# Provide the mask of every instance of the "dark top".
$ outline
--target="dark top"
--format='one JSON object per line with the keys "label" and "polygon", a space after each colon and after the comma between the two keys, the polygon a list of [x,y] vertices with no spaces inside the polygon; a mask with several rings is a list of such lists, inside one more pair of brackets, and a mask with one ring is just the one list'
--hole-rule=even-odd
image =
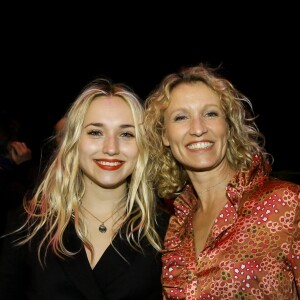
{"label": "dark top", "polygon": [[[76,234],[73,224],[70,224],[64,236],[68,250],[79,251],[74,257],[62,259],[54,255],[50,249],[48,253],[44,270],[37,259],[37,242],[40,238],[35,238],[30,246],[12,247],[11,243],[17,236],[11,235],[4,238],[0,260],[0,299],[21,300],[29,299],[34,300],[46,299],[65,300],[86,300],[91,299],[96,300],[107,299],[105,300],[132,299],[155,300],[162,299],[161,276],[161,256],[152,247],[143,242],[144,253],[140,253],[129,246],[128,242],[117,235],[113,242],[107,249],[94,268],[91,268],[81,241]],[[163,239],[168,222],[168,215],[161,213],[158,218],[160,235]]]}

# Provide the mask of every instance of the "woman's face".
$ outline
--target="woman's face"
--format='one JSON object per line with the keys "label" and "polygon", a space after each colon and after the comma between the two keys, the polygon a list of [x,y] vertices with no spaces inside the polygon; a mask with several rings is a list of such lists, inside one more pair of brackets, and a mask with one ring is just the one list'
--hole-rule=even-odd
{"label": "woman's face", "polygon": [[170,95],[170,103],[164,114],[165,130],[163,140],[165,146],[170,146],[172,152],[175,158],[189,171],[201,171],[213,169],[220,164],[225,162],[225,155],[227,147],[228,128],[218,95],[206,85],[200,81],[196,83],[183,83],[174,88]]}
{"label": "woman's face", "polygon": [[124,100],[119,97],[111,96],[100,96],[92,102],[86,114],[83,124],[83,128],[79,142],[79,158],[80,166],[83,172],[86,183],[94,183],[105,188],[114,188],[126,183],[126,179],[131,175],[136,165],[139,153],[136,141],[136,129],[134,123],[132,114],[129,106]]}

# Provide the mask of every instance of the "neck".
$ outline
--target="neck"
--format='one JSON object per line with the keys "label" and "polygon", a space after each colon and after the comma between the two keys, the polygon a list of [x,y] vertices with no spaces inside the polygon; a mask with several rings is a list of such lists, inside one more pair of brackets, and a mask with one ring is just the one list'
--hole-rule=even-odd
{"label": "neck", "polygon": [[113,195],[107,196],[110,198],[90,198],[84,197],[81,202],[81,206],[82,205],[86,208],[92,212],[97,215],[113,213],[111,212],[115,211],[118,207],[123,206],[123,205],[126,201],[127,194],[122,194],[124,195],[119,195],[115,197]]}
{"label": "neck", "polygon": [[202,206],[204,210],[209,209],[214,206],[218,203],[222,201],[222,199],[226,200],[226,187],[230,179],[233,174],[232,170],[221,171],[221,174],[216,175],[212,176],[212,174],[202,174],[201,179],[205,178],[206,182],[200,181],[200,177],[199,180],[192,180],[193,185],[198,197],[200,206]]}
{"label": "neck", "polygon": [[87,187],[84,196],[81,201],[84,206],[94,212],[100,211],[109,213],[113,211],[124,199],[127,195],[127,185],[125,184],[115,189],[105,189],[98,187],[94,185],[87,185]]}
{"label": "neck", "polygon": [[229,173],[227,173],[227,175],[222,179],[221,179],[214,184],[213,184],[206,188],[199,190],[198,191],[198,195],[200,195],[208,192],[212,190],[218,189],[222,184],[226,182],[229,175]]}

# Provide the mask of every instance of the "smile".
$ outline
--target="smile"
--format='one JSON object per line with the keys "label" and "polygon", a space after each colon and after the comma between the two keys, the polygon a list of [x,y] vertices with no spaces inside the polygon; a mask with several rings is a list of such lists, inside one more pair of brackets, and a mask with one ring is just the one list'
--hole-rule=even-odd
{"label": "smile", "polygon": [[97,165],[98,166],[102,169],[108,171],[113,171],[118,169],[122,167],[125,163],[124,161],[114,160],[108,161],[110,160],[94,160],[94,161]]}
{"label": "smile", "polygon": [[96,162],[101,165],[108,166],[116,166],[122,164],[122,162],[115,162],[101,161]]}
{"label": "smile", "polygon": [[188,149],[206,149],[212,146],[213,144],[214,143],[206,142],[197,142],[199,143],[194,143],[187,146]]}

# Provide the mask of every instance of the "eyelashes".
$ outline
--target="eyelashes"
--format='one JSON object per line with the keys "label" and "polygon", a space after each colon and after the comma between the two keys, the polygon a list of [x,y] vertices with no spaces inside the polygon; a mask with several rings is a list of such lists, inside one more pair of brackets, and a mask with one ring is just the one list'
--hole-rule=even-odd
{"label": "eyelashes", "polygon": [[[207,118],[213,118],[218,117],[221,115],[217,112],[213,111],[205,113],[203,116],[200,117]],[[176,115],[173,119],[174,122],[178,122],[188,119],[190,119],[190,116],[188,115]]]}
{"label": "eyelashes", "polygon": [[[91,130],[87,132],[87,134],[95,137],[103,137],[104,135],[104,133],[100,130]],[[135,138],[135,133],[128,131],[123,131],[118,134],[120,137],[129,138]]]}

